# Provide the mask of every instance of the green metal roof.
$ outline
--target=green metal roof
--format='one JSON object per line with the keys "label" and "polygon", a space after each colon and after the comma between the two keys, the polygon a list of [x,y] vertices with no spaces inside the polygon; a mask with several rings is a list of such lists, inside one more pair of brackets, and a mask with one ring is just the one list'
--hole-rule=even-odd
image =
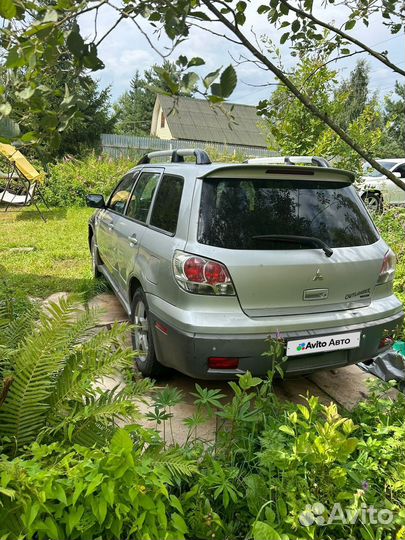
{"label": "green metal roof", "polygon": [[157,99],[161,105],[173,138],[200,141],[206,143],[217,143],[267,148],[265,136],[257,125],[260,119],[256,113],[256,107],[252,106],[228,103],[221,105],[233,116],[233,120],[217,107],[213,107],[206,99],[197,99],[186,97],[179,97],[177,102],[170,96],[158,95]]}

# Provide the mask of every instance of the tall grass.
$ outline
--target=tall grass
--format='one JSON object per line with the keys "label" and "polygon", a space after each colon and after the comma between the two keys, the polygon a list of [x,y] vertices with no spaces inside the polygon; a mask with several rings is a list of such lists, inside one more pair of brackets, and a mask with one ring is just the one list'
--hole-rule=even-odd
{"label": "tall grass", "polygon": [[89,193],[100,193],[105,196],[109,195],[120,179],[127,171],[136,165],[137,159],[128,159],[126,158],[114,159],[108,156],[96,155],[94,152],[81,159],[66,157],[55,165],[51,165],[46,181],[44,192],[46,199],[51,206],[60,206],[64,207],[75,206],[85,206],[85,195]]}

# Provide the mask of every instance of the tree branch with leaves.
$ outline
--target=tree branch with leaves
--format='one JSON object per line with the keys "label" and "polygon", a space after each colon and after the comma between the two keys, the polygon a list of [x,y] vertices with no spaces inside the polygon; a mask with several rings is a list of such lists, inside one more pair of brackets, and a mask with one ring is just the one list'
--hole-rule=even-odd
{"label": "tree branch with leaves", "polygon": [[[72,68],[93,71],[104,68],[99,56],[95,39],[86,42],[81,35],[79,27],[75,22],[68,30],[65,23],[76,21],[81,14],[93,10],[95,14],[104,6],[112,6],[120,18],[132,18],[136,23],[139,32],[139,19],[143,18],[151,24],[154,32],[147,37],[153,47],[163,32],[172,42],[173,49],[189,37],[191,27],[197,24],[208,33],[223,34],[225,39],[236,41],[253,62],[274,75],[308,111],[328,126],[340,139],[377,170],[391,180],[400,188],[405,190],[405,183],[378,163],[368,149],[363,147],[324,110],[316,105],[303,89],[297,87],[291,76],[276,64],[270,52],[259,45],[250,31],[249,14],[251,10],[265,18],[272,30],[286,29],[280,40],[281,44],[290,44],[290,54],[300,55],[303,50],[317,50],[328,54],[337,51],[341,57],[355,53],[348,47],[353,46],[371,56],[400,75],[404,75],[405,71],[388,59],[387,54],[376,51],[353,35],[352,31],[357,23],[369,24],[370,15],[379,11],[393,34],[404,29],[404,16],[402,2],[398,0],[364,0],[361,5],[356,2],[345,3],[347,18],[343,29],[313,14],[314,6],[313,0],[299,0],[295,5],[286,0],[274,0],[258,5],[252,1],[230,0],[127,0],[118,7],[109,0],[94,4],[87,0],[77,3],[64,0],[58,0],[51,6],[38,5],[39,1],[17,0],[3,0],[0,14],[11,22],[1,29],[6,55],[2,70],[23,71],[27,87],[20,90],[28,101],[42,91],[35,84],[38,69],[57,63],[65,42],[73,57]],[[200,79],[202,83],[202,93],[213,104],[220,104],[231,96],[236,86],[237,78],[233,66],[216,70],[202,77],[191,69],[204,63],[203,59],[189,60],[183,56],[181,80],[170,83],[171,79],[165,72],[160,73],[174,97]],[[0,115],[7,116],[13,113],[6,96],[13,86],[9,85],[7,89],[0,87]],[[28,15],[30,9],[30,22],[18,32],[10,30],[13,20],[25,21]],[[64,108],[74,111],[75,106],[72,98],[66,98],[61,105],[61,113]],[[324,0],[317,8],[334,8],[334,0]],[[52,124],[45,129],[47,136],[61,128]],[[330,31],[329,39],[325,40],[320,28]],[[259,112],[266,108],[266,100],[260,104]],[[110,28],[116,27],[120,22],[114,21]],[[340,10],[344,7],[338,3],[336,8]]]}

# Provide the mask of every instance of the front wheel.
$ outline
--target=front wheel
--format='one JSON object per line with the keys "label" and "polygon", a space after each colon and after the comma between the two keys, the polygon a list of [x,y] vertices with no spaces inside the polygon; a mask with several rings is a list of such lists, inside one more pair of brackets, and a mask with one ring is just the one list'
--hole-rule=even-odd
{"label": "front wheel", "polygon": [[137,354],[135,359],[136,365],[143,376],[156,378],[164,374],[165,368],[158,362],[155,351],[150,323],[150,319],[148,306],[145,295],[142,288],[138,288],[134,294],[131,306],[131,321],[134,327],[131,331],[131,336],[133,348]]}
{"label": "front wheel", "polygon": [[362,195],[362,199],[369,211],[376,213],[379,213],[383,211],[383,201],[381,195],[377,193],[373,193],[369,192],[370,193],[365,193]]}

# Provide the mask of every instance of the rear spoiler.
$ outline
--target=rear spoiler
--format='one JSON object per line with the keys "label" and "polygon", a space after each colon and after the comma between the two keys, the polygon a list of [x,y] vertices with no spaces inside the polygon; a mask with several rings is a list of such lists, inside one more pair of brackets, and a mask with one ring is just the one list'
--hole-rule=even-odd
{"label": "rear spoiler", "polygon": [[325,158],[318,156],[268,156],[270,157],[256,158],[252,158],[248,159],[243,163],[253,164],[274,165],[272,164],[292,165],[296,165],[303,164],[316,166],[321,167],[330,167],[329,162]]}
{"label": "rear spoiler", "polygon": [[202,178],[229,178],[230,176],[234,178],[243,178],[248,173],[249,177],[254,177],[264,179],[269,177],[269,175],[279,175],[285,178],[297,177],[303,180],[311,180],[323,178],[326,181],[337,181],[353,183],[355,180],[355,175],[351,172],[345,170],[328,167],[298,166],[288,165],[281,165],[233,164],[231,165],[218,165],[199,177]]}

